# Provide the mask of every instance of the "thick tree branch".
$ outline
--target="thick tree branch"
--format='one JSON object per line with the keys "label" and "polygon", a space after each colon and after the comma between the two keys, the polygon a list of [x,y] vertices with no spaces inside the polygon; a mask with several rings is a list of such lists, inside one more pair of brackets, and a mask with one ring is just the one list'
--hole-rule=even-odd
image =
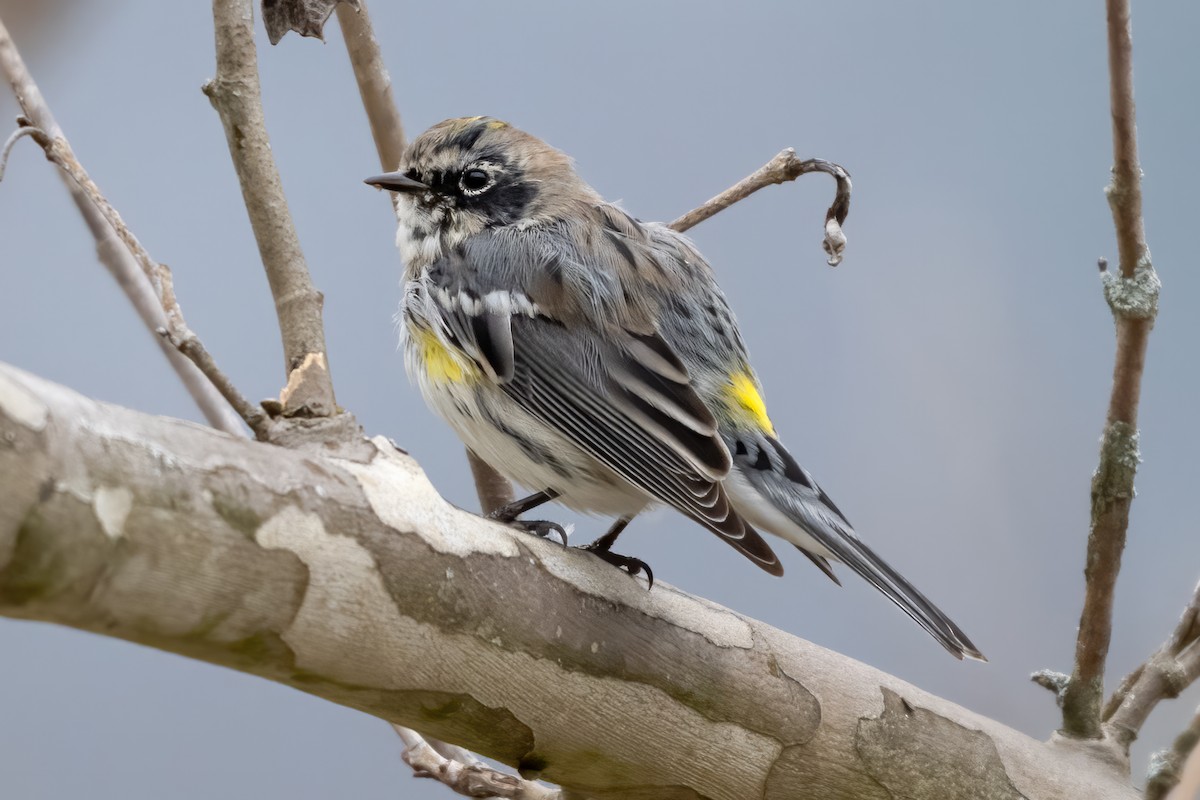
{"label": "thick tree branch", "polygon": [[1099,464],[1092,483],[1091,522],[1085,565],[1086,589],[1077,637],[1074,670],[1063,694],[1063,733],[1073,737],[1094,738],[1102,737],[1101,708],[1105,664],[1110,644],[1114,592],[1127,532],[1138,457],[1137,412],[1148,337],[1157,311],[1159,282],[1150,261],[1141,214],[1141,172],[1138,164],[1132,70],[1132,43],[1128,0],[1107,0],[1108,43],[1114,163],[1111,183],[1106,191],[1112,211],[1121,263],[1118,277],[1103,271],[1106,297],[1115,317],[1116,341],[1113,381]]}
{"label": "thick tree branch", "polygon": [[[77,161],[63,132],[28,70],[5,26],[0,20],[0,64],[25,115],[18,123],[19,127],[7,140],[0,156],[0,178],[11,147],[21,136],[28,135],[44,148],[47,158],[60,167],[59,174],[95,240],[98,258],[117,282],[146,326],[154,333],[168,324],[162,297],[152,273],[159,266],[144,250]],[[204,370],[186,355],[156,335],[155,340],[208,422],[216,428],[241,435],[243,428],[224,397],[218,394],[210,377],[221,374],[208,357],[212,370]],[[182,313],[176,304],[173,309],[181,325]]]}
{"label": "thick tree branch", "polygon": [[1128,800],[1136,797],[1116,759],[1103,759],[1103,749],[1066,738],[1040,743],[878,671],[661,584],[652,592],[583,552],[564,548],[452,508],[437,495],[415,463],[381,440],[362,459],[338,458],[317,449],[301,452],[216,434],[205,428],[100,404],[12,368],[0,367],[0,614],[70,625],[250,672],[461,745],[564,787],[564,797],[680,798],[931,797]]}
{"label": "thick tree branch", "polygon": [[288,385],[281,397],[284,416],[307,417],[328,417],[338,413],[330,376],[322,318],[323,296],[313,287],[271,151],[263,114],[253,29],[252,0],[213,0],[217,59],[216,77],[202,87],[221,117],[230,151],[274,301],[282,339]]}
{"label": "thick tree branch", "polygon": [[677,231],[684,232],[764,187],[795,180],[802,175],[814,172],[824,172],[833,176],[838,184],[834,202],[827,211],[823,247],[829,256],[828,263],[833,267],[840,263],[847,239],[841,229],[849,210],[851,183],[849,173],[839,165],[820,159],[799,160],[793,148],[786,148],[754,173],[695,209],[670,223],[670,227]]}

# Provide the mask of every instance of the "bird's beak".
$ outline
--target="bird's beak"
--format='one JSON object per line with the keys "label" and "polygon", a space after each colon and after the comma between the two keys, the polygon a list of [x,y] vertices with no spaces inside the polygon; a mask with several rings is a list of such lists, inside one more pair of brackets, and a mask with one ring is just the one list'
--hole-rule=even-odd
{"label": "bird's beak", "polygon": [[430,189],[428,185],[413,179],[400,172],[393,172],[371,177],[364,180],[366,184],[395,192],[412,193],[426,191]]}

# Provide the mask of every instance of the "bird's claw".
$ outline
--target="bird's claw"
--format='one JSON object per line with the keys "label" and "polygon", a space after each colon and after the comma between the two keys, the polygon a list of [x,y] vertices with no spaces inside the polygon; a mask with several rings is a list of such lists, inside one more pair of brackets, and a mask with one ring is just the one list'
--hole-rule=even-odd
{"label": "bird's claw", "polygon": [[654,581],[653,573],[648,564],[640,559],[615,553],[607,549],[595,547],[595,543],[580,548],[599,557],[607,563],[625,571],[632,577],[644,572],[648,581],[648,589],[652,588]]}
{"label": "bird's claw", "polygon": [[510,526],[539,537],[548,539],[555,535],[563,547],[567,547],[567,530],[561,525],[552,521],[542,520],[513,520],[507,522]]}

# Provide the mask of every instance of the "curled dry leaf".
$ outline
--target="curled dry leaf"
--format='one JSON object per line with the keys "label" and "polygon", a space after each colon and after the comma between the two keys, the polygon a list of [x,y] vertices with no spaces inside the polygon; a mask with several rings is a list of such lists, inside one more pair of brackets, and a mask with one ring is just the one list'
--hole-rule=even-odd
{"label": "curled dry leaf", "polygon": [[356,9],[360,6],[358,0],[262,0],[262,18],[270,43],[275,46],[289,30],[306,37],[314,37],[323,40],[323,27],[339,2],[343,2]]}

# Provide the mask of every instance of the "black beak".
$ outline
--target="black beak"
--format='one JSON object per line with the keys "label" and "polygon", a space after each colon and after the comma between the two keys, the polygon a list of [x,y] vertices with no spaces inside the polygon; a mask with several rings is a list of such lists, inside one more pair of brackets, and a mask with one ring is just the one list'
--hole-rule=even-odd
{"label": "black beak", "polygon": [[393,172],[366,178],[363,183],[395,192],[412,193],[426,191],[431,188],[425,184],[411,178],[400,172]]}

